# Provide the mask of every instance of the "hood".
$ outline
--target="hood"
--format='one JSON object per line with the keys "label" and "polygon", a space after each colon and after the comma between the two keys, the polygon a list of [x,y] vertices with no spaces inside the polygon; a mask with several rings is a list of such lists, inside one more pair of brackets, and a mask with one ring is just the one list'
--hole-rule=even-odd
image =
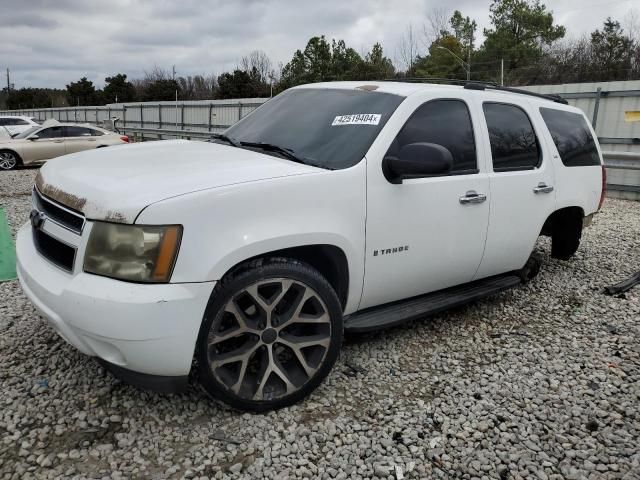
{"label": "hood", "polygon": [[150,204],[169,198],[193,192],[230,185],[304,174],[319,173],[321,169],[256,152],[215,143],[180,140],[171,140],[109,147],[62,156],[49,161],[41,169],[36,179],[36,184],[40,192],[70,208],[83,213],[87,218],[123,223],[133,223],[140,211]]}

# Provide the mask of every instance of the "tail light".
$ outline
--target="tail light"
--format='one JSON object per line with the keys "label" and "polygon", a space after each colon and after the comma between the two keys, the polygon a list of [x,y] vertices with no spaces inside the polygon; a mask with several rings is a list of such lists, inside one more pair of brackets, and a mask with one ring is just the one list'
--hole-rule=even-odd
{"label": "tail light", "polygon": [[602,186],[601,195],[598,207],[598,210],[600,210],[604,202],[606,191],[606,169],[604,165],[602,165]]}
{"label": "tail light", "polygon": [[124,142],[129,143],[129,137],[125,135],[126,136],[121,136],[120,139]]}

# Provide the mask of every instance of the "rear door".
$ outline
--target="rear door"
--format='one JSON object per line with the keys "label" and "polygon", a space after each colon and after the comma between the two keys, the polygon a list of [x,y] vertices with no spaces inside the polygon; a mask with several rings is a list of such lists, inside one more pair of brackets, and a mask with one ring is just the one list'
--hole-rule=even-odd
{"label": "rear door", "polygon": [[39,130],[36,134],[38,138],[31,141],[24,146],[22,157],[25,162],[40,161],[56,157],[65,154],[64,136],[64,131],[62,126],[53,126]]}
{"label": "rear door", "polygon": [[504,102],[504,96],[496,96],[496,101],[483,101],[482,106],[485,136],[490,141],[486,148],[489,159],[489,177],[491,193],[489,225],[484,256],[475,278],[481,278],[522,268],[531,254],[536,241],[547,218],[555,209],[555,178],[551,151],[547,142],[542,141],[544,132],[540,117],[527,101],[522,100],[517,104]]}
{"label": "rear door", "polygon": [[65,149],[66,153],[72,153],[93,148],[97,146],[96,137],[92,135],[92,129],[86,127],[74,126],[65,126]]}
{"label": "rear door", "polygon": [[[367,192],[366,261],[364,287],[360,308],[365,308],[426,293],[470,281],[477,270],[482,258],[489,214],[489,183],[485,169],[478,125],[479,111],[463,96],[452,95],[452,97],[427,99],[409,97],[396,112],[396,119],[390,121],[379,139],[381,147],[372,149],[367,156]],[[420,142],[432,143],[446,147],[453,155],[453,169],[448,175],[406,179],[400,184],[389,183],[382,172],[382,160],[387,155],[397,155],[398,149],[405,145]]]}

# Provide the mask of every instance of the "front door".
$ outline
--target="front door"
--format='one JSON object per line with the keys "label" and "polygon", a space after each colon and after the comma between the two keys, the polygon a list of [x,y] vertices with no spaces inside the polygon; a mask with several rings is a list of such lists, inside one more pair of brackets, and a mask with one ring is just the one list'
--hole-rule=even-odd
{"label": "front door", "polygon": [[506,103],[496,94],[501,101],[485,101],[482,106],[489,142],[487,154],[492,160],[489,167],[491,193],[489,226],[484,257],[476,278],[481,278],[522,268],[529,257],[545,222],[555,209],[554,173],[551,153],[545,142],[540,141],[542,128],[540,115],[526,101],[516,105]]}
{"label": "front door", "polygon": [[[414,296],[471,281],[481,263],[489,215],[489,181],[485,170],[477,119],[480,114],[472,104],[454,96],[454,98],[419,101],[412,107],[405,104],[413,99],[406,99],[404,107],[406,121],[390,122],[386,128],[397,128],[397,134],[386,151],[381,150],[377,158],[368,157],[365,279],[360,309]],[[432,143],[446,147],[453,156],[453,167],[449,175],[442,176],[406,179],[400,184],[391,184],[385,177],[380,166],[385,155],[395,155],[401,146],[421,142]]]}
{"label": "front door", "polygon": [[63,126],[52,126],[38,131],[36,134],[38,138],[33,140],[26,145],[23,151],[23,160],[27,162],[47,160],[65,154],[65,149],[63,133]]}

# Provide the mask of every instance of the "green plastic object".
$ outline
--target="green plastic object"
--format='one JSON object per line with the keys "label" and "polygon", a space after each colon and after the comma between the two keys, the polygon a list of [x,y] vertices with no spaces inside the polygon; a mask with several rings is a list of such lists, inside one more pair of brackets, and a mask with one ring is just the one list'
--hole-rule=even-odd
{"label": "green plastic object", "polygon": [[0,207],[0,282],[17,279],[16,268],[16,260],[15,249],[10,230],[7,222],[7,218],[4,209]]}

